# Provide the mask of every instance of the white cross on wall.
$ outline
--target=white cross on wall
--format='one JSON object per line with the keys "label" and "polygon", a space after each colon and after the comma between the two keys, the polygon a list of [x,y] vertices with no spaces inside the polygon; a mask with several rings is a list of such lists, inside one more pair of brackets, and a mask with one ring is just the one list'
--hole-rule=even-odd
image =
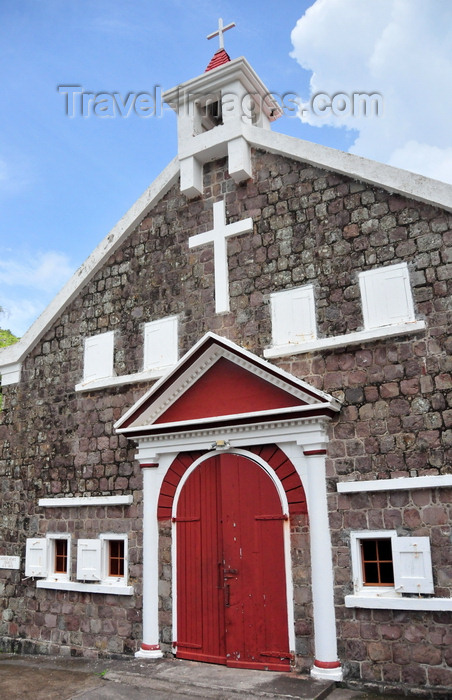
{"label": "white cross on wall", "polygon": [[188,241],[190,248],[214,242],[214,266],[215,288],[215,305],[216,313],[226,312],[229,311],[229,286],[227,252],[227,238],[243,233],[248,233],[253,231],[253,221],[250,217],[244,220],[231,224],[226,224],[225,204],[223,200],[213,204],[213,216],[214,226],[212,230],[192,236]]}
{"label": "white cross on wall", "polygon": [[236,26],[234,22],[231,23],[223,27],[223,22],[222,18],[219,18],[218,23],[218,30],[208,35],[207,38],[208,40],[217,36],[219,37],[219,50],[224,50],[224,32]]}

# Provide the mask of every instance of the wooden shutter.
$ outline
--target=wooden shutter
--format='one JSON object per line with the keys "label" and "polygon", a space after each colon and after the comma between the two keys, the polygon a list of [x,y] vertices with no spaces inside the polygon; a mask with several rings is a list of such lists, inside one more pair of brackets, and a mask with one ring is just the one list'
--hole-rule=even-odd
{"label": "wooden shutter", "polygon": [[44,538],[27,538],[26,543],[25,576],[46,577],[48,572],[47,555],[48,541]]}
{"label": "wooden shutter", "polygon": [[299,344],[316,338],[316,318],[313,285],[307,285],[299,288],[277,293],[271,295],[272,319],[272,331],[273,345],[278,346],[293,343]]}
{"label": "wooden shutter", "polygon": [[77,579],[89,581],[90,580],[94,580],[98,581],[102,579],[101,552],[101,548],[102,544],[101,540],[93,539],[79,539],[77,545]]}
{"label": "wooden shutter", "polygon": [[109,332],[90,337],[85,339],[84,352],[84,372],[83,381],[85,382],[108,377],[113,376],[114,338],[114,331]]}
{"label": "wooden shutter", "polygon": [[395,589],[404,593],[434,593],[430,547],[430,542],[428,537],[392,537],[392,543],[394,574],[394,581]]}
{"label": "wooden shutter", "polygon": [[408,268],[405,262],[360,273],[359,278],[362,300],[364,324],[366,329],[415,321],[415,317]]}
{"label": "wooden shutter", "polygon": [[176,364],[178,359],[178,348],[177,317],[173,316],[145,324],[144,335],[144,370],[156,369]]}

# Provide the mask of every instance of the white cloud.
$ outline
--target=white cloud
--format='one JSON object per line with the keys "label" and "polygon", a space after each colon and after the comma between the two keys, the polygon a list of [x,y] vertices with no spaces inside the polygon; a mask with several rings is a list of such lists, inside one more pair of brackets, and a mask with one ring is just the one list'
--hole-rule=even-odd
{"label": "white cloud", "polygon": [[57,291],[63,282],[65,282],[73,271],[73,267],[69,263],[68,257],[65,254],[53,251],[49,251],[44,253],[38,253],[33,257],[20,257],[19,259],[15,257],[3,257],[0,261],[0,283],[8,285],[21,286],[36,289],[43,291]]}
{"label": "white cloud", "polygon": [[41,252],[32,257],[28,255],[13,254],[11,250],[1,250],[0,255],[0,305],[4,311],[0,321],[0,327],[8,327],[14,334],[21,336],[44,309],[58,291],[74,272],[74,268],[65,254],[55,251]]}
{"label": "white cloud", "polygon": [[[359,132],[350,152],[408,169],[452,183],[450,115],[452,111],[452,91],[449,84],[452,71],[452,4],[441,0],[385,0],[363,2],[359,0],[317,0],[297,23],[292,33],[293,55],[302,67],[312,72],[309,98],[304,100],[305,113],[302,120],[318,127],[325,124],[341,128],[355,129]],[[326,113],[321,117],[311,112],[312,97],[320,92],[332,97],[337,94],[381,93],[385,110],[382,116],[364,117]]]}
{"label": "white cloud", "polygon": [[3,310],[0,314],[0,328],[9,330],[18,337],[23,336],[26,331],[37,317],[38,317],[45,307],[45,302],[38,300],[31,301],[29,298],[17,299],[11,298],[2,294],[1,297],[1,302]]}
{"label": "white cloud", "polygon": [[412,140],[405,143],[403,147],[394,150],[388,162],[395,167],[404,168],[416,172],[421,172],[425,175],[439,180],[452,182],[452,147],[445,148],[441,148]]}

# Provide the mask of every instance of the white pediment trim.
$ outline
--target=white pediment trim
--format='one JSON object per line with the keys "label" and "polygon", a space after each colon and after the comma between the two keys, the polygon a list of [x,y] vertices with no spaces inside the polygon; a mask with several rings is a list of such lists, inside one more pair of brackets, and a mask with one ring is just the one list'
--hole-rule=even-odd
{"label": "white pediment trim", "polygon": [[[333,397],[251,353],[232,342],[213,333],[209,332],[188,351],[171,372],[159,381],[134,404],[114,426],[117,432],[130,433],[137,429],[150,428],[161,415],[221,358],[225,358],[258,377],[285,391],[300,400],[299,406],[268,411],[259,411],[252,414],[247,413],[224,415],[212,418],[203,418],[202,422],[206,424],[220,421],[227,422],[239,417],[243,419],[261,416],[263,420],[271,414],[289,418],[294,411],[308,412],[314,407],[328,408],[336,412],[340,410],[340,403]],[[179,427],[192,424],[193,420],[176,422]],[[159,423],[157,428],[163,430],[173,423]]]}

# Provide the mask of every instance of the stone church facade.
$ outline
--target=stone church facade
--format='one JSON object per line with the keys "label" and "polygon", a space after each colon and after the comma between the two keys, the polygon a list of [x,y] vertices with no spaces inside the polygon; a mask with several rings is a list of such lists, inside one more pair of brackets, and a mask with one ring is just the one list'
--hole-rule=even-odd
{"label": "stone church facade", "polygon": [[[446,698],[451,688],[451,457],[452,453],[451,298],[452,186],[271,132],[269,126],[278,109],[245,59],[231,60],[219,50],[214,68],[165,95],[178,112],[179,152],[16,346],[0,351],[3,409],[0,415],[1,535],[0,541],[1,645],[2,650],[87,656],[134,655],[151,660],[165,654],[241,667],[310,672],[316,678],[405,689]],[[251,116],[227,107],[226,94],[250,98]]]}

